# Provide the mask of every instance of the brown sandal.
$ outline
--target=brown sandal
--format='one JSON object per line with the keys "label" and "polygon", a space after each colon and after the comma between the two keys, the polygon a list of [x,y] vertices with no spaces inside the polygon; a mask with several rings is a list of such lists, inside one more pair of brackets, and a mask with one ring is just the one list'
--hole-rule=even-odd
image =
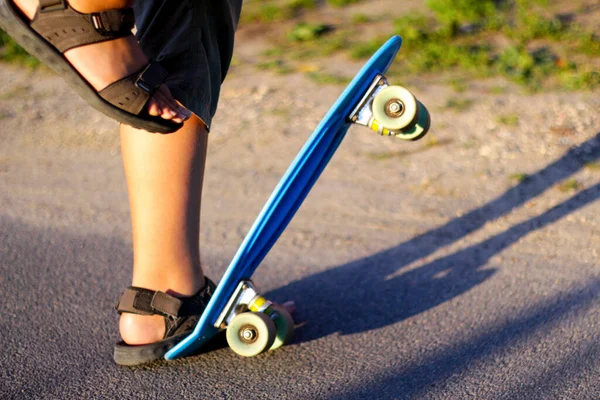
{"label": "brown sandal", "polygon": [[114,350],[114,359],[117,364],[131,366],[142,364],[163,358],[168,351],[192,332],[206,306],[215,290],[215,284],[207,277],[205,287],[192,297],[178,298],[162,292],[136,287],[130,287],[125,290],[115,308],[120,313],[126,312],[141,315],[160,315],[164,317],[165,325],[165,334],[163,340],[158,342],[144,345],[129,345],[122,341],[116,344]]}
{"label": "brown sandal", "polygon": [[132,8],[105,11],[88,14],[80,13],[72,8],[66,0],[41,0],[33,20],[29,21],[10,0],[0,0],[0,26],[30,53],[56,71],[87,102],[93,107],[119,122],[152,132],[165,133],[175,132],[183,124],[150,115],[147,110],[147,104],[155,92],[168,76],[166,70],[156,62],[151,63],[141,70],[112,84],[98,92],[84,78],[64,57],[63,53],[73,48],[132,35],[132,29],[134,25],[134,17]]}

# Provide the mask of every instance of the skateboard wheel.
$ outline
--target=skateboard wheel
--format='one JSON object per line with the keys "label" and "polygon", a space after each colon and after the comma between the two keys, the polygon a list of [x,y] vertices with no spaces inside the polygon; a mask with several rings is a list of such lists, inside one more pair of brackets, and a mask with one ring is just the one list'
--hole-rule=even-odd
{"label": "skateboard wheel", "polygon": [[270,350],[274,350],[288,343],[290,343],[293,338],[295,329],[294,328],[294,322],[293,318],[289,312],[282,306],[278,304],[273,304],[272,307],[277,313],[278,315],[274,320],[276,328],[276,336],[274,342],[270,348]]}
{"label": "skateboard wheel", "polygon": [[381,90],[375,97],[373,101],[372,108],[374,118],[378,121],[381,126],[390,131],[398,131],[411,126],[415,123],[418,117],[418,102],[410,91],[400,86],[388,86]]}
{"label": "skateboard wheel", "polygon": [[416,123],[410,127],[403,129],[398,132],[392,133],[397,137],[404,140],[409,140],[413,141],[418,140],[425,136],[429,130],[431,123],[430,115],[427,109],[421,102],[417,101],[418,103],[418,119]]}
{"label": "skateboard wheel", "polygon": [[266,314],[258,312],[246,312],[236,315],[229,325],[226,332],[226,338],[229,345],[232,350],[239,355],[246,357],[253,357],[269,349],[273,344],[277,334],[277,330],[275,324]]}

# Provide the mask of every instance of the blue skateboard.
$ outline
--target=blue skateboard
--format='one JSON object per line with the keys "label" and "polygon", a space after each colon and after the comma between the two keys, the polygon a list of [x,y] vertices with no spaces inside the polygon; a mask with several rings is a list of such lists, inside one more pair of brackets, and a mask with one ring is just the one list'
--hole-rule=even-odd
{"label": "blue skateboard", "polygon": [[351,82],[325,116],[298,154],[278,184],[251,228],[225,272],[212,297],[193,332],[166,353],[165,358],[170,360],[192,354],[222,330],[226,330],[227,342],[233,351],[243,356],[252,356],[278,348],[292,339],[294,331],[294,322],[288,311],[260,296],[251,279],[254,272],[289,223],[343,139],[352,123],[366,126],[381,134],[415,141],[427,133],[430,123],[429,112],[408,90],[398,86],[390,86],[383,76],[395,58],[403,42],[399,36],[393,36],[370,59]]}

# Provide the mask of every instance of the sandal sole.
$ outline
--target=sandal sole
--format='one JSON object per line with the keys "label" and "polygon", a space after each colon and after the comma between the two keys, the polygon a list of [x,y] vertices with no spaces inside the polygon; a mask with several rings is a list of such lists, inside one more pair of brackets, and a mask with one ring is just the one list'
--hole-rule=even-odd
{"label": "sandal sole", "polygon": [[165,354],[173,347],[182,340],[189,335],[190,331],[169,338],[158,342],[145,345],[141,345],[135,346],[120,342],[115,345],[113,357],[115,362],[119,365],[126,366],[135,366],[151,362],[156,360],[163,359]]}

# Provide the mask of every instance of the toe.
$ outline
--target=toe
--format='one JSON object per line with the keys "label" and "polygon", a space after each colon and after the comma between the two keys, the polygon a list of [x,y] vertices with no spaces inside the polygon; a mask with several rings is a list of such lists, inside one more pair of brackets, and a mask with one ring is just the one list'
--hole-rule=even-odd
{"label": "toe", "polygon": [[158,116],[162,114],[162,110],[158,103],[155,99],[151,99],[148,106],[148,113],[152,116]]}

